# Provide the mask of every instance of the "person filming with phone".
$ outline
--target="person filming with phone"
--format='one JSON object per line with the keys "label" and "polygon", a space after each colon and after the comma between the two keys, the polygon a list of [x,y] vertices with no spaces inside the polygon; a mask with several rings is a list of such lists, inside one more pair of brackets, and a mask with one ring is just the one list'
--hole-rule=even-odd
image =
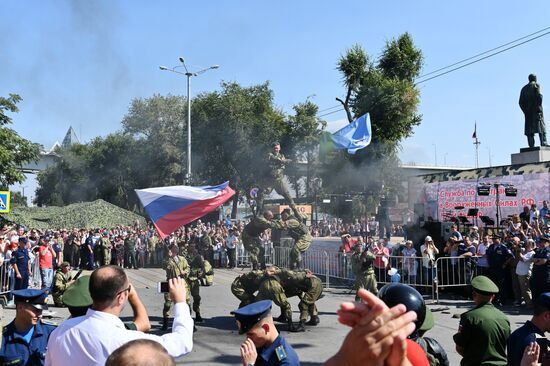
{"label": "person filming with phone", "polygon": [[547,351],[550,344],[545,336],[545,332],[550,332],[550,292],[546,292],[541,294],[536,300],[534,304],[533,315],[530,321],[528,321],[522,326],[514,331],[507,340],[507,357],[509,366],[519,366],[525,350],[530,344],[535,342],[539,344],[540,348],[539,362],[543,365],[550,364],[550,353]]}
{"label": "person filming with phone", "polygon": [[119,317],[128,300],[132,287],[124,270],[118,266],[108,265],[95,270],[90,277],[89,288],[93,304],[84,316],[69,319],[64,322],[51,334],[46,355],[46,365],[64,366],[73,365],[85,366],[90,365],[104,365],[109,355],[122,345],[132,340],[139,339],[149,339],[160,343],[172,357],[176,358],[191,352],[193,345],[193,322],[186,300],[186,284],[184,278],[173,278],[169,280],[169,294],[174,305],[174,319],[172,332],[159,336],[126,329]]}

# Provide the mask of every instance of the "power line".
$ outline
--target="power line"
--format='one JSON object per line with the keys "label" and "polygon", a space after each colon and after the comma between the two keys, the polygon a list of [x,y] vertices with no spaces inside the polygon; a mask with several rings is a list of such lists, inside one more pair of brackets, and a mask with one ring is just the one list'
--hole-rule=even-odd
{"label": "power line", "polygon": [[475,55],[459,61],[452,64],[419,76],[419,78],[423,78],[436,73],[460,64],[470,60],[481,56],[509,45],[515,43],[524,39],[545,31],[550,30],[550,26],[542,29],[527,35],[506,43],[499,46],[483,52],[479,53]]}
{"label": "power line", "polygon": [[341,105],[339,104],[328,108],[323,109],[318,111],[317,113],[321,113],[329,110],[334,109],[338,107],[341,107]]}
{"label": "power line", "polygon": [[330,112],[319,115],[316,117],[321,117],[336,113],[345,110],[342,108],[331,112]]}
{"label": "power line", "polygon": [[[418,77],[418,79],[425,79],[416,82],[415,85],[417,85],[450,73],[481,61],[497,55],[504,52],[535,40],[544,36],[550,34],[550,31],[546,32],[535,37],[529,38],[530,37],[545,31],[550,30],[550,26],[516,39],[514,40],[475,55],[438,69],[425,74]],[[318,115],[318,117],[321,117],[345,110],[341,107],[340,109]],[[317,113],[328,111],[341,106],[342,105],[337,105],[321,110]],[[474,58],[475,60],[454,68],[454,66],[459,65]],[[445,70],[451,68],[453,69],[438,74],[436,73]],[[522,42],[518,43],[517,42],[525,39],[530,38]],[[487,54],[491,53],[485,57],[477,58]],[[434,76],[427,78],[425,77],[435,74]],[[513,44],[512,46],[506,47],[506,46]],[[500,51],[494,52],[496,50]],[[507,48],[500,49],[505,47]]]}
{"label": "power line", "polygon": [[488,55],[452,69],[417,82],[416,81],[415,85],[434,79],[452,72],[481,61],[499,54],[514,48],[542,37],[546,35],[550,34],[550,31],[540,35],[519,43]]}

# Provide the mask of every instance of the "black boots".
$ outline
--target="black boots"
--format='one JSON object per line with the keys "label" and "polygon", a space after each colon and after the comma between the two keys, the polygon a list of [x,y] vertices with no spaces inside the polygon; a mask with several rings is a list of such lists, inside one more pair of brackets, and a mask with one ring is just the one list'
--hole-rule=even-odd
{"label": "black boots", "polygon": [[167,318],[163,318],[162,328],[160,328],[164,331],[168,330],[168,323],[169,319]]}
{"label": "black boots", "polygon": [[279,322],[284,323],[288,322],[288,320],[284,314],[282,314],[278,317],[273,319],[275,320],[273,321],[275,321]]}
{"label": "black boots", "polygon": [[305,332],[305,325],[304,327],[305,322],[304,321],[300,321],[300,322],[296,324],[292,323],[292,321],[289,321],[288,324],[288,330],[291,332]]}
{"label": "black boots", "polygon": [[195,322],[196,323],[202,323],[204,321],[200,314],[201,313],[196,313]]}
{"label": "black boots", "polygon": [[310,320],[304,324],[308,325],[315,326],[319,324],[320,320],[318,316],[311,316]]}

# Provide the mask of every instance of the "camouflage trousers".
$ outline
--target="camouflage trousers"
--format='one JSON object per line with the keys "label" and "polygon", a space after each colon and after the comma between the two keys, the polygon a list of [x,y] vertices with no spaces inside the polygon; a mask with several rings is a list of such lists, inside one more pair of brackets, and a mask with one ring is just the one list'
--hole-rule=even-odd
{"label": "camouflage trousers", "polygon": [[366,270],[361,272],[356,276],[356,280],[354,286],[356,292],[355,301],[359,301],[360,299],[357,293],[359,289],[363,288],[372,293],[376,295],[378,294],[376,275],[375,274],[374,269],[370,268]]}
{"label": "camouflage trousers", "polygon": [[254,294],[249,292],[244,289],[241,283],[239,278],[237,277],[233,282],[231,286],[231,291],[235,297],[237,297],[241,302],[240,301],[239,308],[240,308],[254,302],[255,298]]}
{"label": "camouflage trousers", "polygon": [[281,315],[285,316],[287,320],[291,321],[292,317],[292,311],[291,306],[285,293],[284,289],[281,284],[277,280],[273,278],[269,278],[262,282],[259,288],[258,294],[256,297],[256,301],[265,300],[272,300],[274,304],[280,307],[281,311]]}
{"label": "camouflage trousers", "polygon": [[308,233],[296,240],[290,252],[290,270],[294,269],[301,268],[302,264],[302,254],[309,248],[311,243],[313,239],[311,235]]}
{"label": "camouflage trousers", "polygon": [[303,292],[300,297],[300,301],[298,305],[300,312],[300,321],[307,321],[308,315],[311,317],[318,315],[318,311],[315,303],[321,296],[323,291],[323,287],[322,283],[320,279],[316,277],[311,277],[311,288],[307,292]]}
{"label": "camouflage trousers", "polygon": [[[200,313],[200,306],[201,298],[199,293],[199,289],[200,285],[198,281],[191,281],[187,282],[187,286],[186,302],[190,309],[192,308],[195,313]],[[170,313],[172,306],[172,302],[170,298],[169,293],[165,293],[164,297],[163,318],[170,318]],[[191,306],[191,297],[193,297],[193,306]]]}
{"label": "camouflage trousers", "polygon": [[247,250],[249,257],[251,263],[254,270],[261,268],[261,269],[265,269],[265,250],[263,245],[259,237],[253,237],[249,235],[245,232],[243,232],[242,237],[243,246]]}
{"label": "camouflage trousers", "polygon": [[274,190],[280,195],[284,197],[285,201],[288,202],[291,207],[295,207],[295,203],[289,192],[287,187],[282,177],[277,177],[272,180],[264,182],[263,183],[256,199],[259,212],[263,209],[263,197],[270,194]]}
{"label": "camouflage trousers", "polygon": [[101,265],[109,265],[111,262],[111,249],[103,249],[102,252],[102,261]]}

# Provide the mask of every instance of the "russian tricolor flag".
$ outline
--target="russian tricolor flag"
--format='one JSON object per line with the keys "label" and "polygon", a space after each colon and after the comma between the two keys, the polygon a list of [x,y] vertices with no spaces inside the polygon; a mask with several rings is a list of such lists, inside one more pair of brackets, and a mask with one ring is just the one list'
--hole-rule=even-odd
{"label": "russian tricolor flag", "polygon": [[184,225],[197,219],[207,214],[220,206],[235,194],[234,190],[229,187],[229,182],[224,183],[216,186],[177,186],[161,187],[135,190],[146,211],[150,217],[160,235],[163,239]]}

